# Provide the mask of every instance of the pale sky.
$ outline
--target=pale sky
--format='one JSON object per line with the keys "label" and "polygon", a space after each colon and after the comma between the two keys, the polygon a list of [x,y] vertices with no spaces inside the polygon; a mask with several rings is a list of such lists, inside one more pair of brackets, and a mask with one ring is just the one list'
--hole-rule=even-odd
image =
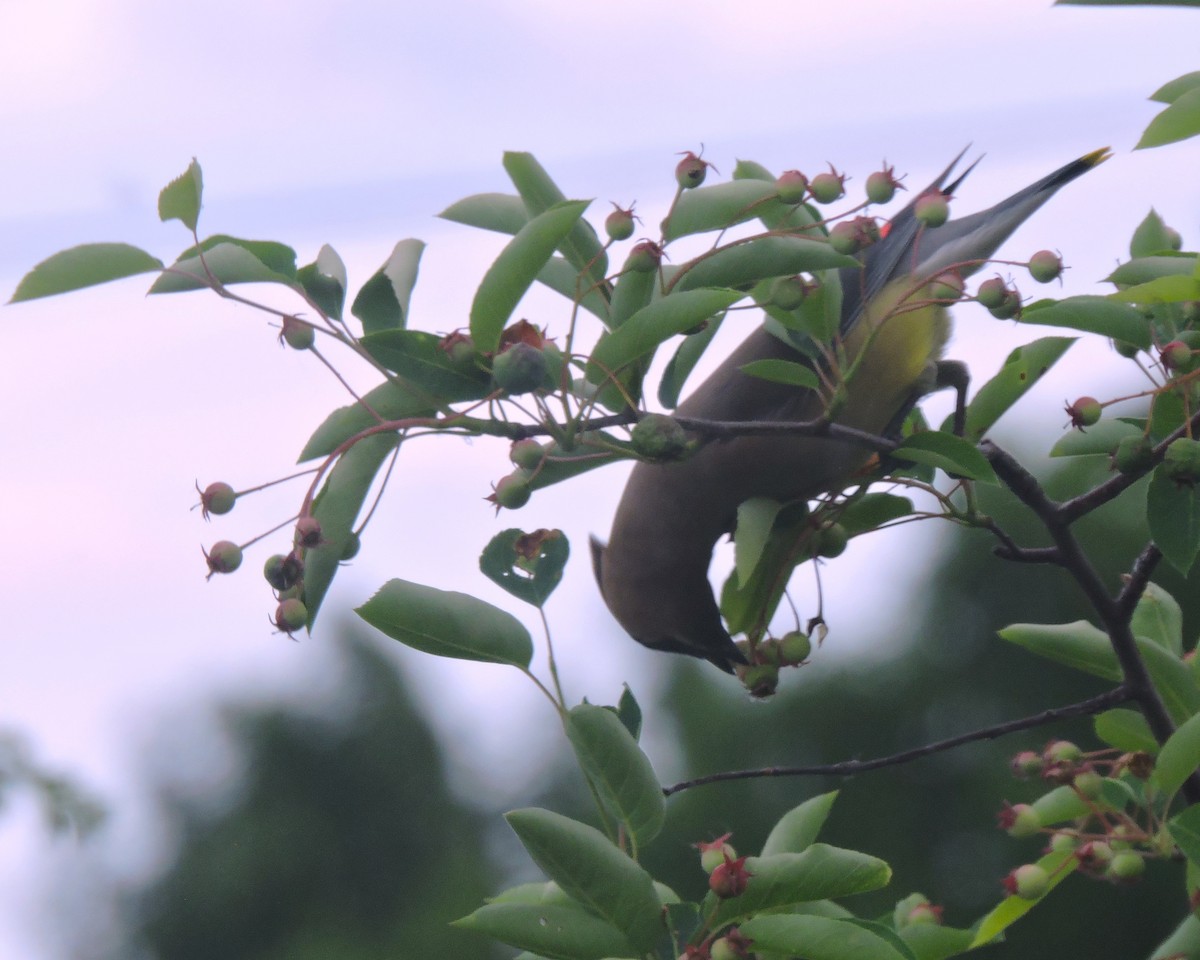
{"label": "pale sky", "polygon": [[[594,224],[614,201],[638,200],[646,213],[668,199],[676,151],[700,148],[726,176],[740,157],[813,171],[831,160],[861,181],[886,157],[919,186],[967,143],[986,158],[959,195],[963,213],[986,205],[1076,156],[1110,143],[1117,156],[1057,197],[1008,245],[1013,257],[1056,246],[1071,265],[1068,292],[1088,291],[1125,252],[1124,239],[1152,204],[1195,245],[1200,239],[1197,141],[1132,155],[1128,151],[1156,108],[1144,99],[1163,82],[1196,68],[1196,10],[1052,7],[1040,0],[845,0],[841,3],[616,1],[601,5],[534,0],[341,5],[221,0],[199,6],[132,0],[0,0],[0,291],[6,300],[23,272],[52,252],[87,240],[129,240],[167,259],[188,243],[178,224],[157,224],[156,191],[197,156],[206,171],[204,229],[290,242],[305,263],[330,241],[361,283],[403,236],[430,242],[413,307],[414,325],[439,332],[464,324],[475,281],[503,241],[433,219],[453,199],[507,186],[499,158],[504,149],[532,150],[572,196],[596,197]],[[254,498],[210,525],[190,511],[195,479],[249,486],[287,473],[309,432],[344,395],[307,357],[280,350],[261,317],[201,294],[145,299],[145,278],[0,311],[5,348],[0,390],[0,444],[6,452],[0,524],[15,545],[0,560],[7,636],[0,648],[0,727],[24,732],[42,763],[74,774],[110,802],[114,821],[99,843],[128,850],[131,871],[154,861],[158,836],[136,781],[138,748],[177,721],[182,770],[220,753],[187,719],[214,692],[288,690],[319,698],[332,628],[391,575],[474,592],[537,623],[476,572],[477,551],[503,526],[563,526],[575,555],[550,611],[571,697],[610,701],[627,678],[649,691],[656,659],[619,634],[596,597],[586,559],[586,533],[606,533],[622,476],[616,468],[538,495],[524,511],[494,520],[482,497],[507,467],[502,443],[413,446],[355,564],[340,575],[314,637],[294,644],[270,632],[270,596],[257,571],[273,547],[250,551],[241,574],[205,584],[199,543],[245,539],[289,516],[300,493]],[[438,726],[469,733],[480,749],[464,758],[463,783],[485,782],[489,763],[531,774],[506,739],[544,736],[549,716],[531,691],[498,668],[405,657],[406,665],[457,694]],[[28,802],[0,810],[0,956],[55,957],[42,932],[40,866],[69,856],[70,841],[48,840]],[[1013,345],[1049,332],[999,325],[964,309],[954,351],[987,375]],[[827,603],[843,598],[845,633],[876,627],[850,599],[851,571],[879,567],[856,547],[830,569]],[[1074,386],[1065,374],[1025,401],[1034,416],[1057,407]],[[879,609],[920,585],[918,569],[879,582]],[[928,549],[932,531],[888,534],[908,551]]]}

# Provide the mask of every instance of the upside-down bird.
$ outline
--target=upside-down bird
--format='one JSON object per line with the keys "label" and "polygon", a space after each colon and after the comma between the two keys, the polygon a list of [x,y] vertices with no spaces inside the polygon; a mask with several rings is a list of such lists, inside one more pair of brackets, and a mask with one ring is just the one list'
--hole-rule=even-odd
{"label": "upside-down bird", "polygon": [[[752,497],[801,502],[846,488],[872,455],[866,447],[845,440],[810,436],[763,435],[709,441],[689,457],[677,462],[638,462],[629,477],[606,546],[592,538],[593,562],[601,592],[613,616],[632,637],[649,648],[701,657],[726,671],[746,661],[724,626],[707,574],[718,539],[732,532],[739,505]],[[883,239],[864,250],[858,268],[843,268],[839,276],[844,295],[838,332],[847,364],[867,348],[832,421],[876,435],[893,435],[920,397],[945,384],[939,364],[951,327],[945,304],[930,302],[921,282],[957,265],[960,278],[979,268],[1022,223],[1060,188],[1107,159],[1108,150],[1099,150],[1074,161],[986,210],[930,228],[919,221],[913,207],[927,193],[954,194],[972,168],[949,180],[961,156],[892,219]],[[676,416],[716,421],[813,421],[826,413],[826,399],[815,390],[773,382],[741,372],[745,364],[764,359],[790,360],[813,367],[816,362],[761,326],[748,336],[676,410]]]}

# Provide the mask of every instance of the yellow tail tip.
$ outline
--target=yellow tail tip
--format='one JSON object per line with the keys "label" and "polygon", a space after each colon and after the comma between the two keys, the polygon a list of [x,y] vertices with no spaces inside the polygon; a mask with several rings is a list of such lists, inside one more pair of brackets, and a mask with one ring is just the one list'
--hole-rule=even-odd
{"label": "yellow tail tip", "polygon": [[1085,163],[1090,167],[1094,167],[1110,158],[1113,154],[1110,147],[1105,147],[1094,151],[1080,158],[1080,163]]}

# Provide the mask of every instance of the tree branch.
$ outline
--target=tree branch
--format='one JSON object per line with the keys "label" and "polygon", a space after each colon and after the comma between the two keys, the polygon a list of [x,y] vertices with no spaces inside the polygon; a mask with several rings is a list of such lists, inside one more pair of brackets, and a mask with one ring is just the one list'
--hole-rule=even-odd
{"label": "tree branch", "polygon": [[691,788],[723,781],[781,777],[818,775],[846,777],[869,771],[903,764],[974,742],[993,739],[1012,733],[1034,728],[1068,718],[1095,714],[1131,699],[1132,695],[1123,684],[1100,695],[1061,707],[1049,709],[1037,714],[973,731],[920,747],[883,757],[869,760],[850,760],[832,764],[791,767],[770,767],[751,770],[727,771],[695,778],[662,788],[667,797]]}

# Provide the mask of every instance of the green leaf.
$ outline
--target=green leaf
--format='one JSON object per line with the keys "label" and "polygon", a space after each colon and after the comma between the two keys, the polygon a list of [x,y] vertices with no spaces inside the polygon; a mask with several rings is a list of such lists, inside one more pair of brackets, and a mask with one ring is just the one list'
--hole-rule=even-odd
{"label": "green leaf", "polygon": [[484,193],[470,196],[456,202],[438,214],[440,218],[483,229],[514,235],[528,222],[529,216],[525,203],[519,196],[496,193]]}
{"label": "green leaf", "polygon": [[[1171,103],[1192,89],[1200,88],[1200,71],[1195,71],[1181,76],[1163,85],[1149,98],[1153,101],[1164,103]],[[1200,6],[1200,0],[1195,4]]]}
{"label": "green leaf", "polygon": [[385,262],[361,287],[351,307],[351,312],[362,321],[364,333],[369,334],[388,330],[403,329],[408,323],[410,298],[417,279],[420,261],[425,245],[422,241],[410,238],[398,242]]}
{"label": "green leaf", "polygon": [[1061,437],[1049,452],[1052,457],[1060,457],[1109,455],[1114,452],[1123,438],[1142,435],[1144,431],[1140,428],[1123,420],[1104,420],[1083,430],[1072,430]]}
{"label": "green leaf", "polygon": [[341,455],[330,470],[323,486],[314,503],[313,514],[320,524],[322,544],[305,552],[304,593],[303,599],[308,611],[308,625],[310,632],[329,586],[339,568],[342,555],[353,534],[353,526],[380,468],[395,449],[400,439],[393,433],[382,433],[362,439]]}
{"label": "green leaf", "polygon": [[1128,303],[1145,304],[1180,303],[1200,298],[1200,281],[1193,276],[1174,276],[1162,277],[1119,291],[1110,295],[1112,299]]}
{"label": "green leaf", "polygon": [[547,448],[547,457],[530,481],[531,489],[536,491],[631,456],[617,451],[621,445],[616,437],[597,430],[594,442],[590,440],[578,442],[568,451],[557,443],[551,443]]}
{"label": "green leaf", "polygon": [[[549,175],[532,154],[520,152],[506,152],[503,157],[503,165],[531,215],[536,216],[544,213],[566,201],[566,197]],[[605,287],[608,264],[606,252],[595,230],[587,221],[580,219],[571,228],[559,246],[566,259],[578,272],[587,275],[592,283]]]}
{"label": "green leaf", "polygon": [[1196,87],[1180,95],[1147,125],[1135,149],[1143,149],[1180,141],[1200,134],[1200,87]]}
{"label": "green leaf", "polygon": [[1168,821],[1167,825],[1170,835],[1191,864],[1200,865],[1200,807],[1193,805]]}
{"label": "green leaf", "polygon": [[1131,623],[1131,629],[1135,636],[1149,639],[1178,656],[1183,655],[1182,612],[1178,603],[1170,593],[1151,582],[1146,587],[1134,610]]}
{"label": "green leaf", "polygon": [[[1107,282],[1127,286],[1144,284],[1157,279],[1174,276],[1191,276],[1195,273],[1199,259],[1195,254],[1171,254],[1137,257],[1120,265],[1106,278]],[[1165,225],[1155,212],[1151,212],[1138,229],[1146,235],[1139,237],[1135,233],[1135,243],[1149,245],[1153,243],[1161,243],[1169,245],[1165,249],[1169,249],[1170,240],[1165,231]]]}
{"label": "green leaf", "polygon": [[1142,714],[1134,710],[1124,709],[1113,709],[1098,715],[1094,720],[1094,728],[1097,737],[1112,746],[1124,752],[1145,752],[1153,755],[1157,754],[1159,746]]}
{"label": "green leaf", "polygon": [[1158,754],[1154,770],[1151,775],[1151,780],[1165,795],[1172,796],[1200,766],[1200,715],[1195,715],[1178,727],[1162,746]]}
{"label": "green leaf", "polygon": [[1194,960],[1200,956],[1200,921],[1194,913],[1189,913],[1172,933],[1149,955],[1155,960],[1171,960],[1171,958],[1184,958],[1184,960]]}
{"label": "green leaf", "polygon": [[1167,560],[1183,575],[1187,576],[1200,550],[1200,485],[1176,482],[1167,472],[1165,465],[1161,464],[1154,470],[1147,492],[1146,514],[1151,536]]}
{"label": "green leaf", "polygon": [[755,951],[768,951],[785,956],[801,956],[808,960],[907,960],[908,954],[900,950],[877,932],[850,921],[800,915],[757,916],[741,924],[739,928],[742,934],[753,940]]}
{"label": "green leaf", "polygon": [[721,593],[720,608],[732,633],[746,632],[757,636],[765,628],[781,599],[792,570],[810,556],[801,540],[812,532],[806,505],[793,503],[779,513],[762,556],[747,584],[740,585],[735,571],[726,580]]}
{"label": "green leaf", "polygon": [[540,609],[561,580],[563,569],[569,556],[569,542],[560,530],[539,530],[528,534],[519,529],[513,528],[498,533],[484,549],[480,558],[480,569],[490,579],[512,595]]}
{"label": "green leaf", "polygon": [[15,303],[72,291],[143,273],[160,270],[164,266],[162,262],[139,248],[123,243],[95,243],[77,246],[54,254],[38,264],[22,278],[9,302]]}
{"label": "green leaf", "polygon": [[1013,624],[997,632],[1001,639],[1022,647],[1040,656],[1113,682],[1120,681],[1122,674],[1106,634],[1090,623],[1080,620],[1072,623],[1051,625],[1043,624]]}
{"label": "green leaf", "polygon": [[678,405],[682,389],[692,371],[720,328],[724,319],[724,315],[711,319],[703,329],[684,338],[666,366],[658,390],[659,403],[671,410]]}
{"label": "green leaf", "polygon": [[296,253],[291,247],[272,241],[249,241],[225,235],[217,235],[205,239],[201,244],[186,251],[158,277],[147,292],[154,294],[184,292],[211,287],[209,274],[222,285],[251,282],[280,283],[296,289]]}
{"label": "green leaf", "polygon": [[1044,856],[1037,862],[1049,875],[1047,893],[1037,900],[1029,900],[1013,895],[1006,898],[979,923],[969,949],[974,949],[995,940],[1006,929],[1030,911],[1056,887],[1077,869],[1079,862],[1072,851],[1061,851]]}
{"label": "green leaf", "polygon": [[606,809],[624,825],[637,846],[642,846],[659,833],[665,820],[665,798],[649,760],[625,725],[614,711],[589,704],[583,704],[572,709],[567,716],[566,731],[580,766],[601,797]]}
{"label": "green leaf", "polygon": [[347,286],[347,275],[344,263],[332,246],[325,244],[321,248],[315,261],[297,270],[297,278],[307,295],[325,315],[341,321]]}
{"label": "green leaf", "polygon": [[642,711],[629,686],[625,683],[616,710],[617,717],[636,742],[640,736],[642,724]]}
{"label": "green leaf", "polygon": [[751,874],[744,893],[737,897],[719,902],[711,925],[715,928],[764,911],[816,900],[831,899],[882,888],[890,881],[891,869],[884,861],[859,852],[814,843],[800,854],[784,853],[747,859],[745,866]]}
{"label": "green leaf", "polygon": [[408,387],[396,382],[385,382],[362,396],[363,403],[357,402],[335,409],[313,433],[297,461],[302,463],[320,457],[328,456],[339,446],[365,429],[379,422],[370,411],[374,411],[385,420],[432,416],[436,412],[429,399]]}
{"label": "green leaf", "polygon": [[927,923],[921,923],[908,925],[898,931],[901,938],[909,947],[918,960],[945,960],[967,951],[974,937],[974,931]]}
{"label": "green leaf", "polygon": [[600,383],[608,374],[618,373],[627,365],[653,352],[663,342],[672,336],[685,332],[726,309],[743,296],[737,290],[703,289],[672,294],[648,304],[615,330],[601,337],[589,361],[589,380]]}
{"label": "green leaf", "polygon": [[913,951],[890,924],[851,916],[840,921],[853,925],[875,935],[885,941],[905,960],[918,960]]}
{"label": "green leaf", "polygon": [[538,274],[537,281],[558,293],[574,304],[581,291],[583,296],[578,300],[580,306],[590,312],[607,325],[611,324],[609,302],[591,280],[581,284],[581,273],[564,258],[553,255]]}
{"label": "green leaf", "polygon": [[906,497],[885,493],[869,493],[851,500],[839,514],[837,520],[851,536],[879,528],[885,524],[913,513],[913,502]]}
{"label": "green leaf", "polygon": [[739,586],[744,587],[761,559],[776,518],[783,506],[780,502],[767,498],[753,498],[744,502],[738,507],[734,538],[735,556],[735,568]]}
{"label": "green leaf", "polygon": [[792,361],[780,359],[766,359],[749,362],[739,368],[744,374],[768,381],[814,390],[820,388],[819,380],[811,367]]}
{"label": "green leaf", "polygon": [[367,335],[360,341],[368,353],[386,369],[404,378],[433,397],[449,403],[482,398],[491,390],[491,378],[488,372],[472,364],[456,364],[441,346],[441,337],[422,331],[393,329]]}
{"label": "green leaf", "polygon": [[1031,805],[1038,815],[1043,825],[1052,825],[1087,816],[1091,809],[1088,804],[1071,785],[1063,785],[1049,791],[1036,799]]}
{"label": "green leaf", "polygon": [[158,200],[158,211],[161,221],[165,222],[177,218],[192,231],[196,230],[202,200],[203,184],[201,167],[194,157],[187,170],[168,184],[160,193]]}
{"label": "green leaf", "polygon": [[[586,372],[588,382],[598,386],[596,397],[599,403],[611,410],[622,411],[628,405],[626,396],[635,406],[641,398],[643,380],[650,361],[649,356],[640,362],[630,364],[613,378],[595,364],[589,365]],[[619,276],[614,287],[609,325],[610,329],[616,329],[650,303],[657,291],[658,277],[654,272],[625,270]]]}
{"label": "green leaf", "polygon": [[676,290],[690,290],[708,287],[747,288],[762,279],[830,269],[862,266],[853,258],[836,252],[823,240],[789,236],[771,236],[732,244],[709,254],[694,259],[683,265],[683,274],[674,286]]}
{"label": "green leaf", "polygon": [[1138,650],[1145,662],[1148,671],[1174,722],[1179,725],[1200,711],[1200,691],[1195,673],[1181,659],[1153,642],[1147,640],[1137,639]]}
{"label": "green leaf", "polygon": [[663,239],[668,242],[683,236],[723,229],[759,216],[761,207],[768,206],[781,207],[774,183],[755,179],[740,179],[685,191],[679,197],[668,218],[662,223]]}
{"label": "green leaf", "polygon": [[450,658],[512,665],[524,669],[528,667],[533,653],[532,640],[526,628],[511,614],[473,596],[439,589],[394,578],[387,583],[366,603],[355,610],[364,620],[390,637],[423,652]]}
{"label": "green leaf", "polygon": [[1102,296],[1085,295],[1066,298],[1059,301],[1044,299],[1024,307],[1019,319],[1021,323],[1064,327],[1102,335],[1133,344],[1146,350],[1151,344],[1151,331],[1148,323],[1141,313],[1133,307]]}
{"label": "green leaf", "polygon": [[838,791],[832,791],[812,798],[787,812],[773,827],[764,844],[761,855],[767,857],[782,853],[801,854],[814,843],[826,820],[838,795]]}
{"label": "green leaf", "polygon": [[603,960],[610,957],[628,957],[633,952],[626,937],[615,927],[575,904],[532,904],[501,902],[484,905],[466,917],[453,921],[452,925],[463,929],[472,930],[514,947],[530,951],[537,956],[557,960]]}
{"label": "green leaf", "polygon": [[1172,251],[1173,244],[1165,223],[1155,209],[1151,208],[1148,214],[1141,222],[1132,235],[1130,249],[1131,257],[1138,259]]}
{"label": "green leaf", "polygon": [[[1075,338],[1057,337],[1044,337],[1012,350],[997,374],[981,387],[967,406],[964,436],[973,441],[981,440],[987,432],[1065,353],[1075,341]],[[953,421],[952,414],[942,426],[942,431],[948,431]]]}
{"label": "green leaf", "polygon": [[538,866],[574,900],[626,935],[636,954],[641,955],[652,949],[664,931],[661,914],[662,908],[650,874],[617,848],[596,829],[547,810],[527,808],[508,813],[505,818]]}
{"label": "green leaf", "polygon": [[485,353],[494,352],[499,344],[501,333],[517,305],[549,260],[558,246],[577,223],[588,206],[588,201],[569,201],[548,210],[532,219],[521,228],[488,269],[475,294],[470,313],[470,331],[478,348]]}
{"label": "green leaf", "polygon": [[974,444],[963,438],[939,431],[927,431],[909,436],[891,454],[898,459],[924,464],[941,469],[949,474],[991,484],[998,484],[998,480],[991,465]]}

